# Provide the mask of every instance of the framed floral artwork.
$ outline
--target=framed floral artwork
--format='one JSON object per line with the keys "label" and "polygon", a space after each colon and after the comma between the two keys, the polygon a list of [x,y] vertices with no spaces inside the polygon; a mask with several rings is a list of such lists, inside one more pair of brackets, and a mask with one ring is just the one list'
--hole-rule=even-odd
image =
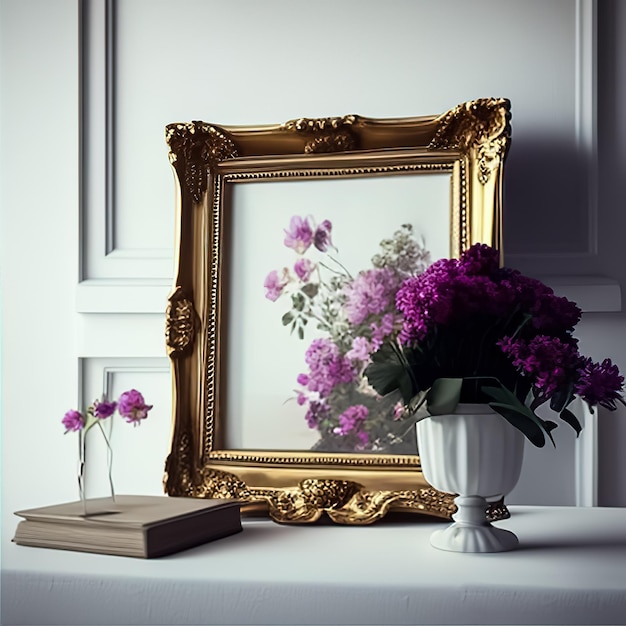
{"label": "framed floral artwork", "polygon": [[394,295],[404,278],[421,272],[438,258],[455,256],[477,241],[499,247],[501,236],[501,190],[504,159],[509,145],[509,102],[502,99],[485,99],[462,104],[438,116],[377,120],[350,115],[339,118],[299,119],[275,126],[226,127],[197,121],[167,126],[167,138],[178,187],[178,254],[175,283],[168,308],[166,338],[172,365],[174,392],[172,449],[166,464],[165,490],[172,495],[239,498],[283,523],[313,521],[325,513],[338,523],[366,524],[398,509],[448,517],[453,510],[452,497],[432,490],[421,475],[413,421],[397,396],[378,397],[362,373],[379,344],[399,329]]}

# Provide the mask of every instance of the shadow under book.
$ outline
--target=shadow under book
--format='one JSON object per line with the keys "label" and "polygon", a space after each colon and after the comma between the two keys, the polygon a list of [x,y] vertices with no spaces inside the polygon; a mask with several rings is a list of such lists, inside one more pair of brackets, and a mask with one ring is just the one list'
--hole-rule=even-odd
{"label": "shadow under book", "polygon": [[118,495],[114,499],[103,499],[99,502],[93,501],[100,505],[99,514],[84,515],[84,504],[80,501],[18,511],[14,514],[26,518],[18,524],[13,542],[21,545],[144,558],[153,558],[167,555],[234,534],[242,530],[240,508],[240,502],[229,500],[203,499],[175,497]]}

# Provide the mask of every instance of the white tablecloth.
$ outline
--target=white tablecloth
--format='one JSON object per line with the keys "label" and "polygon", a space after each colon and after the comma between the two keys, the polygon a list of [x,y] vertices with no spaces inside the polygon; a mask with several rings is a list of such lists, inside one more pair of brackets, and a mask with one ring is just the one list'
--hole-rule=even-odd
{"label": "white tablecloth", "polygon": [[626,509],[514,506],[511,519],[497,523],[519,535],[520,549],[506,553],[477,555],[442,552],[429,546],[429,534],[443,523],[415,515],[415,522],[383,523],[365,527],[343,527],[332,525],[281,526],[265,520],[245,520],[243,533],[158,560],[142,560],[17,546],[5,540],[2,555],[2,624],[98,624],[103,625],[266,624],[626,624]]}

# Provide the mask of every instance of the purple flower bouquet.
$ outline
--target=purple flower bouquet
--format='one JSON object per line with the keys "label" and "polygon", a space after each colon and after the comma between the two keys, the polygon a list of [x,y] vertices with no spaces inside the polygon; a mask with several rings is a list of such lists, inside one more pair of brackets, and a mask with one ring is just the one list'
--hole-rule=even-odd
{"label": "purple flower bouquet", "polygon": [[456,259],[443,259],[434,263],[418,276],[407,278],[398,289],[395,300],[403,326],[398,336],[388,338],[372,356],[372,362],[365,368],[365,375],[374,389],[383,396],[400,393],[404,404],[412,414],[424,405],[430,415],[451,413],[459,402],[486,402],[518,429],[537,447],[543,446],[557,424],[539,417],[534,411],[546,402],[560,419],[580,433],[581,425],[568,406],[578,396],[592,408],[598,405],[614,411],[617,401],[625,403],[621,395],[624,379],[609,358],[599,364],[579,354],[573,332],[582,312],[573,302],[555,295],[551,289],[539,281],[522,275],[518,271],[500,267],[498,251],[483,244],[476,244]]}
{"label": "purple flower bouquet", "polygon": [[403,281],[424,271],[430,262],[429,252],[414,238],[411,225],[403,225],[391,238],[380,241],[380,252],[372,258],[372,267],[353,274],[339,261],[337,249],[332,240],[332,223],[327,219],[317,224],[312,217],[293,216],[285,232],[284,245],[294,251],[296,256],[292,266],[270,271],[265,280],[265,297],[272,301],[289,301],[291,306],[282,316],[282,324],[301,340],[310,334],[311,338],[304,355],[306,370],[294,376],[296,382],[295,397],[308,427],[317,430],[320,436],[313,449],[328,452],[416,453],[416,443],[399,392],[381,398],[362,375],[373,354],[388,340],[395,339],[401,327],[401,318],[395,306],[396,293]]}

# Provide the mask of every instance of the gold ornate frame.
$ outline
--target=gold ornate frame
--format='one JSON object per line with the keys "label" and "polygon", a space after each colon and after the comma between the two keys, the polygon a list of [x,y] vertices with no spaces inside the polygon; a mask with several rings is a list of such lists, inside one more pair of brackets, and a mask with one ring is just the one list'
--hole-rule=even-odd
{"label": "gold ornate frame", "polygon": [[453,497],[433,490],[422,477],[418,455],[327,454],[315,452],[225,450],[224,375],[220,353],[224,350],[228,291],[223,274],[228,254],[225,231],[230,207],[227,189],[230,182],[252,180],[376,176],[437,171],[451,175],[451,255],[456,255],[477,241],[501,247],[501,194],[504,159],[510,142],[510,102],[505,99],[481,99],[461,104],[441,115],[415,118],[375,119],[351,115],[335,118],[293,120],[277,126],[228,127],[199,122],[169,124],[165,132],[177,184],[177,258],[174,287],[167,310],[166,339],[173,375],[173,427],[171,451],[166,462],[165,489],[169,495],[238,498],[250,503],[249,510],[267,511],[278,522],[311,522],[325,513],[336,523],[369,524],[391,511],[420,512],[446,518],[454,511]]}

